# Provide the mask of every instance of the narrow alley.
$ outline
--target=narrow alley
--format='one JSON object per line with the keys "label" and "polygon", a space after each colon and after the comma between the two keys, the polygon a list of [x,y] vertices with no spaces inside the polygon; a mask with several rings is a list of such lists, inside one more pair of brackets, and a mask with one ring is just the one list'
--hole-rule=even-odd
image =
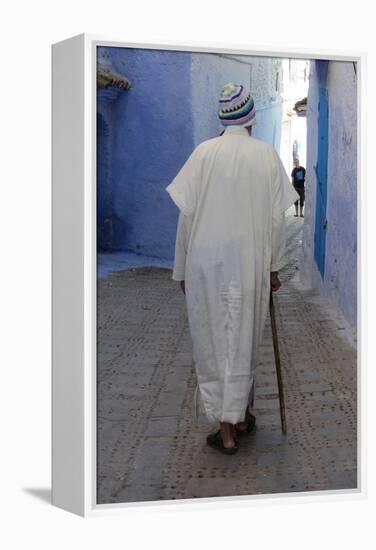
{"label": "narrow alley", "polygon": [[196,420],[194,405],[195,379],[184,297],[177,283],[171,280],[171,270],[152,267],[116,271],[98,280],[98,426],[97,433],[98,503],[132,502],[356,488],[357,483],[356,340],[346,321],[313,290],[302,286],[299,274],[303,220],[289,215],[287,219],[288,243],[287,264],[280,274],[284,286],[274,295],[275,301],[286,403],[287,435],[281,433],[276,377],[270,325],[266,326],[257,373],[254,413],[257,419],[256,430],[242,439],[239,452],[233,456],[222,455],[206,445],[205,439],[210,430],[201,414]]}

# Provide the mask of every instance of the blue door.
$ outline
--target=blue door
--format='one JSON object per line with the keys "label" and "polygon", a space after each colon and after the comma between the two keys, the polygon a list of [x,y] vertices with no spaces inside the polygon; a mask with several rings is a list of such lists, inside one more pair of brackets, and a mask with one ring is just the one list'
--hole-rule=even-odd
{"label": "blue door", "polygon": [[325,266],[325,254],[327,223],[327,187],[328,165],[328,96],[326,88],[320,87],[319,92],[319,106],[318,129],[318,146],[316,170],[317,183],[316,194],[316,211],[315,224],[314,247],[314,257],[319,270],[322,276],[324,276]]}

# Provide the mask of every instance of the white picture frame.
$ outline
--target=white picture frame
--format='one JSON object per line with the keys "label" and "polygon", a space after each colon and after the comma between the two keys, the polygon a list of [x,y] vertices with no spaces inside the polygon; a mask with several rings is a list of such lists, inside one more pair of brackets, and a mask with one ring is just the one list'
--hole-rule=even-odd
{"label": "white picture frame", "polygon": [[[162,501],[146,503],[97,504],[96,493],[96,230],[96,47],[103,46],[160,49],[264,56],[324,59],[356,62],[358,70],[358,220],[364,213],[363,171],[364,163],[364,114],[361,108],[363,101],[366,57],[365,53],[312,50],[297,51],[286,49],[279,51],[272,49],[249,46],[243,48],[214,44],[138,44],[85,34],[81,34],[52,45],[52,187],[53,243],[52,268],[53,272],[52,389],[52,500],[54,505],[82,516],[88,516],[111,513],[122,508],[167,505],[174,507],[187,505],[217,506],[223,501],[230,501],[237,505],[252,505],[267,501],[280,502],[334,498],[339,499],[359,498],[365,495],[364,438],[364,378],[360,363],[364,343],[360,338],[358,346],[358,488],[354,490],[275,495],[260,495],[214,499],[196,499],[192,501]],[[358,256],[358,295],[362,283],[359,269],[362,255],[361,247]],[[358,334],[362,336],[361,323],[361,305],[358,299]],[[358,221],[358,236],[361,244],[360,225]]]}

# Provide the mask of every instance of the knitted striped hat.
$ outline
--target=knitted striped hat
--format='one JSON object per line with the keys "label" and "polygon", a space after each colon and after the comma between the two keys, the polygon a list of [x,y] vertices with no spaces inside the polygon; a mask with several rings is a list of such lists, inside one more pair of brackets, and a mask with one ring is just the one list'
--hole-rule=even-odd
{"label": "knitted striped hat", "polygon": [[256,119],[255,116],[256,112],[253,99],[249,91],[246,90],[243,85],[237,85],[232,83],[228,83],[223,88],[220,94],[218,115],[223,125],[236,125],[244,127],[252,125],[256,123]]}

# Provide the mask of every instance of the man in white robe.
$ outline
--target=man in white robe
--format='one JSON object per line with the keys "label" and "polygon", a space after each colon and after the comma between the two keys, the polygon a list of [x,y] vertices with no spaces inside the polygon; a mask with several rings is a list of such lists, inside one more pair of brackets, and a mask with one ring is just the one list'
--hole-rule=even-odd
{"label": "man in white robe", "polygon": [[223,135],[202,143],[195,149],[171,184],[166,189],[180,210],[176,241],[173,279],[181,282],[186,298],[188,317],[200,395],[208,420],[219,423],[221,429],[207,437],[207,443],[227,454],[232,454],[238,450],[237,434],[245,430],[254,419],[249,410],[248,403],[269,302],[270,290],[279,290],[278,271],[282,268],[285,243],[285,211],[298,197],[273,146],[250,137],[250,130],[255,121],[255,109],[252,97],[241,85],[227,84],[222,91],[219,104],[219,116],[225,127]]}

